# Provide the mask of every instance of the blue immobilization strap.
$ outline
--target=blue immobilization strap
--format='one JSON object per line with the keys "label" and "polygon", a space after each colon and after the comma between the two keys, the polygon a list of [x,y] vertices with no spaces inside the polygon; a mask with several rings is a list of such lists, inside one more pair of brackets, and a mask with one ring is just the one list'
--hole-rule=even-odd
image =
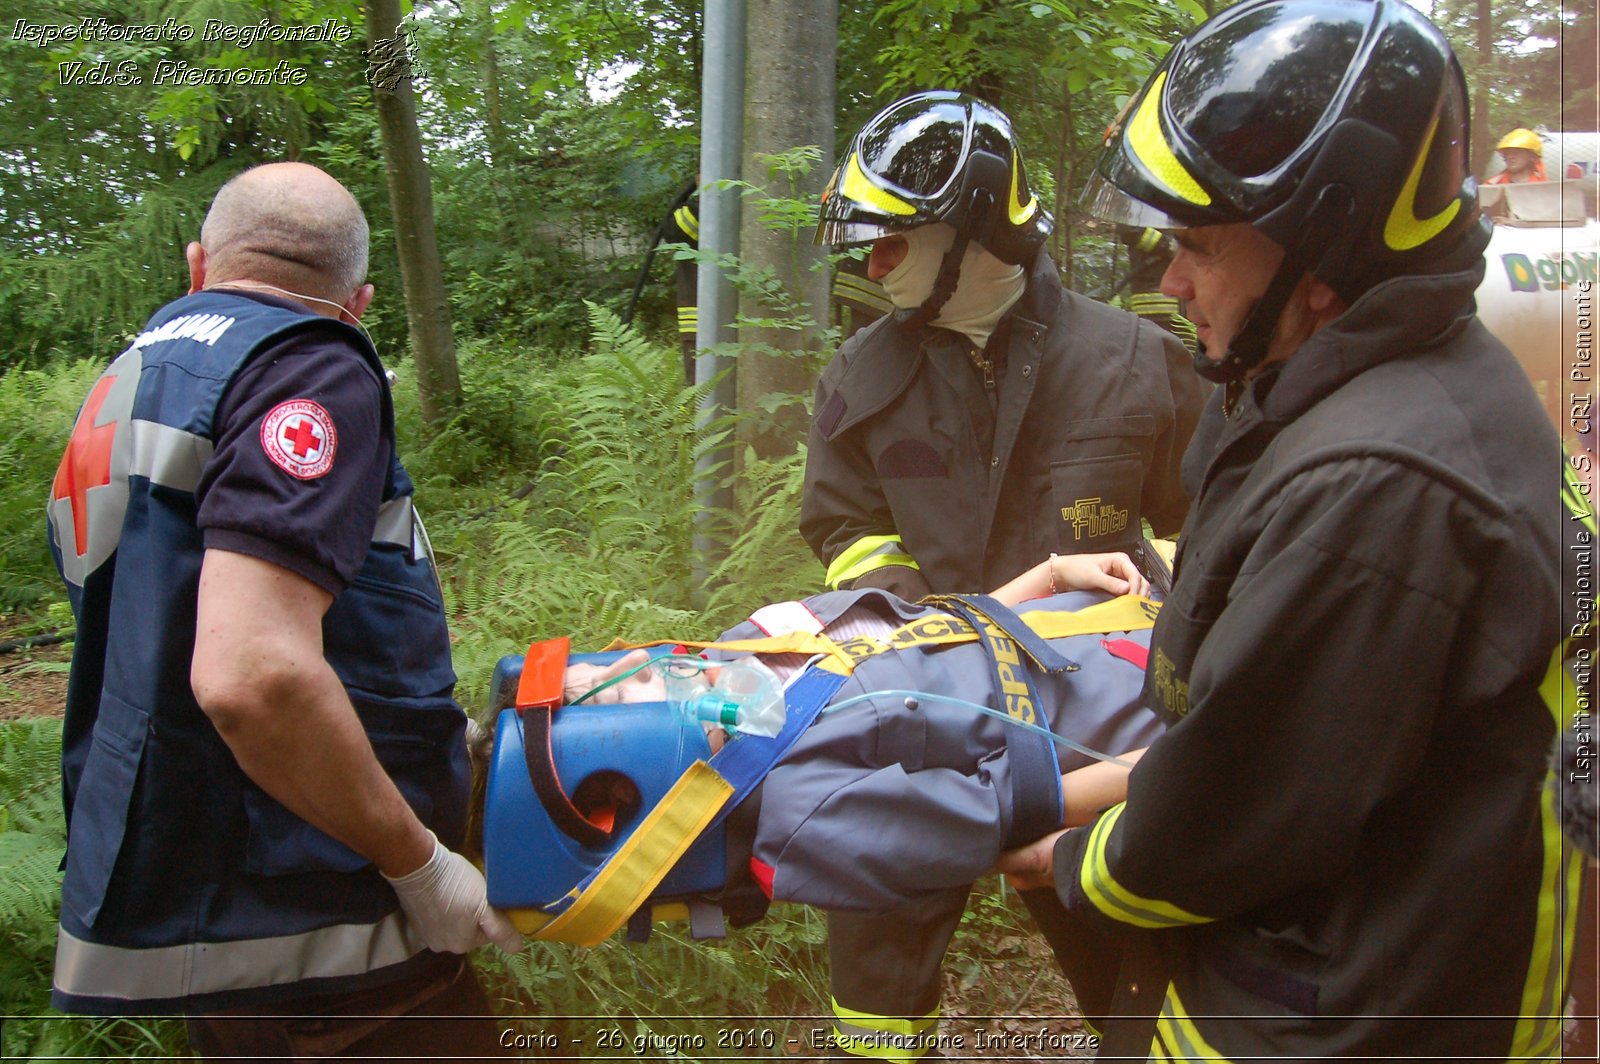
{"label": "blue immobilization strap", "polygon": [[714,829],[758,786],[768,773],[811,725],[845,680],[846,675],[822,669],[814,663],[785,689],[785,722],[778,735],[771,737],[743,734],[729,742],[711,758],[709,765],[734,788],[734,793],[706,830]]}
{"label": "blue immobilization strap", "polygon": [[[989,596],[954,595],[926,600],[963,618],[976,630],[995,668],[997,694],[1007,715],[1021,722],[1049,729],[1051,722],[1045,719],[1029,665],[1051,673],[1076,670],[1079,666],[1058,653],[1012,611]],[[1054,741],[1041,734],[1021,728],[1007,728],[1006,745],[1011,791],[1012,824],[1004,845],[1008,848],[1024,845],[1062,827],[1063,805],[1059,761]]]}

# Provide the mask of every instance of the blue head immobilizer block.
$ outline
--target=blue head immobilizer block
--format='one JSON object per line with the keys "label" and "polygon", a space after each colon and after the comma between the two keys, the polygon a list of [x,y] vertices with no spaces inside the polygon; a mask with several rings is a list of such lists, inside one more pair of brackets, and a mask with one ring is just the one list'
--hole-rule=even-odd
{"label": "blue head immobilizer block", "polygon": [[[556,901],[614,854],[693,761],[711,757],[704,731],[697,722],[684,722],[667,702],[567,706],[554,711],[549,742],[556,772],[567,795],[579,795],[587,783],[591,788],[638,795],[624,804],[604,845],[586,846],[558,827],[534,791],[523,745],[523,721],[514,706],[500,711],[488,781],[484,819],[485,872],[490,905],[503,909],[524,909]],[[726,876],[724,834],[719,826],[695,842],[663,880],[650,900],[657,901],[721,889]],[[512,705],[522,668],[522,657],[506,656],[496,666],[492,688],[495,708]],[[604,664],[621,655],[617,653],[573,655],[571,660]]]}

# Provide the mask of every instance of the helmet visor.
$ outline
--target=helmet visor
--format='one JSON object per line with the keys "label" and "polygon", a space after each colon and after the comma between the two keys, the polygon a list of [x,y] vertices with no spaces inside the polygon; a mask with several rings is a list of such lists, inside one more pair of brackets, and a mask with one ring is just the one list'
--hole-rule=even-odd
{"label": "helmet visor", "polygon": [[824,219],[817,226],[814,238],[816,244],[838,247],[866,244],[885,236],[925,222],[908,219],[908,225],[892,225],[882,222],[857,219]]}
{"label": "helmet visor", "polygon": [[1128,194],[1098,171],[1086,186],[1080,200],[1080,205],[1085,212],[1094,217],[1142,229],[1172,230],[1190,227],[1190,223],[1180,220],[1153,206]]}
{"label": "helmet visor", "polygon": [[958,101],[916,102],[887,114],[864,130],[856,143],[863,169],[868,175],[911,200],[938,201],[958,179],[973,145],[969,105]]}

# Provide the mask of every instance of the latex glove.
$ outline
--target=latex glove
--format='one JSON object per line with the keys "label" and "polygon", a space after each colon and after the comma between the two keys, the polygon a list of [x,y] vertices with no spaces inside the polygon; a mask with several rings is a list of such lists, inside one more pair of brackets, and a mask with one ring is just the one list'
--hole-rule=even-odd
{"label": "latex glove", "polygon": [[490,941],[508,952],[516,952],[526,944],[506,915],[488,906],[484,877],[466,858],[449,850],[435,838],[435,850],[429,861],[415,871],[398,878],[385,877],[394,888],[411,926],[427,947],[438,952],[465,953]]}

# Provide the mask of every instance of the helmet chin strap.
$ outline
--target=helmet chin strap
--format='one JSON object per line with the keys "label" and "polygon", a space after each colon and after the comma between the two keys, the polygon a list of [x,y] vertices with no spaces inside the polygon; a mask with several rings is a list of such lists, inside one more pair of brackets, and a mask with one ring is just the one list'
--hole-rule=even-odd
{"label": "helmet chin strap", "polygon": [[933,320],[954,292],[959,282],[961,267],[968,244],[975,238],[982,244],[987,245],[993,230],[996,214],[994,197],[987,189],[979,187],[969,192],[965,223],[958,227],[955,240],[943,259],[929,297],[915,310],[897,310],[893,314],[899,327],[907,331],[915,331]]}
{"label": "helmet chin strap", "polygon": [[1304,271],[1296,267],[1286,256],[1263,295],[1256,301],[1239,332],[1232,340],[1221,359],[1211,359],[1203,342],[1198,343],[1193,358],[1195,371],[1203,378],[1214,383],[1240,382],[1266,359],[1277,324]]}
{"label": "helmet chin strap", "polygon": [[893,316],[899,327],[907,331],[916,331],[933,320],[954,292],[959,282],[960,269],[970,237],[965,231],[958,231],[951,247],[943,256],[939,270],[928,298],[920,306],[913,308],[898,308],[893,311]]}

